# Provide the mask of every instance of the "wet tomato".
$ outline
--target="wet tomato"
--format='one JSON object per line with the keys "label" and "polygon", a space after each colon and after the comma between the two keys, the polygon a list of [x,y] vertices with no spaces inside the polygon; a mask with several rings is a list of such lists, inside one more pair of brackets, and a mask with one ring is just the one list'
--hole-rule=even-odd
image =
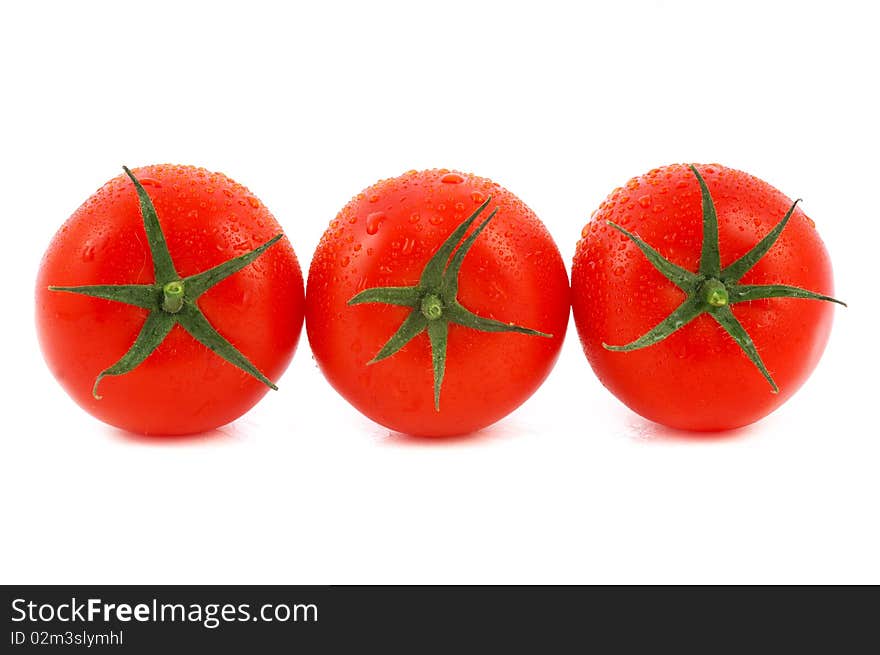
{"label": "wet tomato", "polygon": [[159,165],[135,169],[111,180],[86,201],[56,233],[41,263],[36,286],[36,322],[40,344],[51,371],[78,404],[104,422],[133,432],[168,435],[202,432],[231,422],[253,406],[287,367],[296,346],[303,321],[303,280],[296,256],[269,210],[244,187],[223,175],[190,166]]}
{"label": "wet tomato", "polygon": [[557,247],[545,227],[524,203],[501,186],[485,178],[441,169],[407,173],[397,178],[382,181],[360,193],[335,218],[321,240],[312,262],[307,285],[306,326],[312,350],[321,370],[337,391],[368,417],[396,431],[425,436],[445,436],[472,432],[499,420],[525,401],[549,374],[563,341],[569,312],[569,290],[566,272]]}
{"label": "wet tomato", "polygon": [[748,425],[777,408],[803,384],[820,358],[829,335],[833,311],[831,262],[814,224],[797,205],[772,186],[748,174],[716,165],[670,165],[633,179],[603,202],[583,231],[572,265],[573,316],[585,352],[601,382],[634,411],[656,422],[689,430],[718,430]]}

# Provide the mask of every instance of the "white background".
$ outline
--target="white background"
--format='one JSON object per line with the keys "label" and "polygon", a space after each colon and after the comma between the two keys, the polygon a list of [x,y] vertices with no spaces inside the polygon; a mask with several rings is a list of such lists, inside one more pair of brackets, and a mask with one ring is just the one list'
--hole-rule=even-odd
{"label": "white background", "polygon": [[[386,2],[278,4],[154,2],[5,3],[0,11],[0,180],[3,202],[2,434],[0,444],[0,582],[14,583],[880,582],[878,511],[877,334],[878,145],[878,14],[872,3],[605,3],[595,9],[573,3]],[[190,163],[225,172],[250,187],[283,223],[305,270],[322,230],[351,196],[374,181],[414,168],[451,167],[491,177],[522,197],[548,225],[568,264],[587,216],[614,187],[657,165],[679,161],[716,162],[749,171],[804,202],[833,256],[838,296],[851,303],[837,314],[829,348],[809,383],[787,405],[754,427],[710,437],[671,432],[633,415],[600,386],[582,354],[572,326],[557,369],[532,399],[506,420],[472,437],[440,443],[390,434],[362,417],[325,384],[303,340],[279,390],[234,424],[199,438],[160,441],[135,437],[104,426],[77,408],[50,376],[39,354],[32,322],[33,282],[40,256],[60,223],[123,164]]]}

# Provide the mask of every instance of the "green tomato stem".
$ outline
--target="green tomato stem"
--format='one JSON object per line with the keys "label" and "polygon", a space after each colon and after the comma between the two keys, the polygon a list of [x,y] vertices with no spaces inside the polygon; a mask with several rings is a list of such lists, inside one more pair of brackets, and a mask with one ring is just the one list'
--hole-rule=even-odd
{"label": "green tomato stem", "polygon": [[169,313],[176,314],[183,308],[185,291],[183,282],[178,280],[170,282],[163,286],[163,294],[162,309]]}
{"label": "green tomato stem", "polygon": [[703,283],[702,288],[703,297],[708,304],[713,307],[722,307],[729,304],[729,293],[725,285],[717,279],[710,278]]}
{"label": "green tomato stem", "polygon": [[433,321],[440,319],[443,314],[443,303],[441,299],[437,294],[429,293],[421,300],[421,312],[426,319]]}

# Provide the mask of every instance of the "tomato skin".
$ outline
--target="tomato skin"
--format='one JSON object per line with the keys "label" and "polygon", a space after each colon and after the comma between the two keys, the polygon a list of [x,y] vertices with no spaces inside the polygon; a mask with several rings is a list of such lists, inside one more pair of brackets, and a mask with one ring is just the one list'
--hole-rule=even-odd
{"label": "tomato skin", "polygon": [[[157,435],[176,435],[203,432],[229,423],[251,409],[269,388],[213,353],[176,325],[160,346],[137,369],[123,375],[103,378],[100,387],[101,400],[92,396],[96,375],[119,359],[134,342],[148,314],[147,310],[116,302],[69,293],[48,291],[49,285],[148,284],[154,282],[151,258],[134,185],[122,174],[109,181],[73,213],[55,235],[41,263],[36,286],[36,324],[39,341],[48,367],[70,396],[84,409],[103,422],[133,432]],[[244,187],[221,174],[189,166],[157,165],[133,169],[155,205],[175,268],[182,277],[198,273],[252,249],[283,231],[267,208]],[[303,320],[304,295],[302,274],[291,244],[284,238],[248,266],[207,291],[197,302],[211,324],[271,379],[276,380],[287,367],[297,345]]]}
{"label": "tomato skin", "polygon": [[[488,179],[436,168],[381,181],[355,197],[330,224],[313,257],[307,285],[306,326],[311,348],[324,375],[337,391],[366,416],[393,430],[419,436],[447,436],[473,432],[504,417],[528,398],[550,373],[564,338],[569,312],[568,278],[559,251],[543,224],[520,199]],[[372,304],[347,306],[348,300],[367,287],[416,285],[425,265],[443,241],[489,196],[499,211],[464,259],[461,273],[458,300],[476,314],[553,334],[552,339],[512,333],[486,333],[452,324],[449,328],[447,360],[438,413],[434,408],[431,351],[427,335],[422,333],[389,359],[366,365],[408,316],[409,308]]]}
{"label": "tomato skin", "polygon": [[[777,395],[739,347],[711,317],[704,314],[656,345],[630,352],[609,352],[602,344],[624,344],[636,339],[669,315],[684,299],[686,295],[661,275],[629,239],[606,224],[611,220],[641,237],[671,261],[693,272],[698,268],[702,238],[701,198],[697,180],[685,165],[670,165],[633,179],[615,191],[602,203],[582,232],[572,267],[572,299],[574,319],[586,357],[604,386],[641,416],[674,428],[703,431],[731,429],[753,423],[773,411],[798,390],[818,363],[830,333],[834,307],[830,303],[804,299],[778,298],[733,304],[733,312],[748,332],[780,390]],[[708,186],[717,209],[722,267],[746,253],[780,221],[793,202],[774,187],[748,174],[717,165],[697,165]],[[740,280],[744,284],[787,284],[832,296],[833,284],[830,258],[812,222],[799,207],[770,251]]]}

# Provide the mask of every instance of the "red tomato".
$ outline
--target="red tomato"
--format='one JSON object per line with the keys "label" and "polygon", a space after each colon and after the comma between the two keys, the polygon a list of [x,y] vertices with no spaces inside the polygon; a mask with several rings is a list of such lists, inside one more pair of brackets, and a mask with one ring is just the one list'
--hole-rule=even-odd
{"label": "red tomato", "polygon": [[[493,423],[511,412],[534,392],[551,370],[564,338],[569,311],[569,287],[564,265],[553,239],[532,211],[513,194],[487,179],[442,169],[414,172],[379,182],[354,198],[329,225],[314,255],[307,284],[306,325],[311,347],[319,366],[334,388],[365,415],[391,429],[415,435],[439,436],[469,433]],[[462,244],[457,298],[433,294],[435,280],[427,271],[432,260],[442,269],[452,249]],[[373,289],[410,287],[400,293],[400,306],[372,300]],[[389,341],[407,320],[412,330],[391,349]],[[454,255],[444,276],[452,277]],[[494,209],[498,213],[486,224],[482,224]],[[468,326],[455,323],[456,312]],[[437,360],[445,349],[445,363]]]}
{"label": "red tomato", "polygon": [[[50,285],[72,287],[103,285],[154,285],[154,261],[134,183],[123,174],[105,184],[70,217],[53,239],[41,263],[36,286],[36,321],[40,344],[51,371],[74,400],[88,412],[107,423],[133,432],[168,435],[201,432],[226,424],[249,410],[265,393],[269,386],[217,354],[226,348],[223,337],[240,351],[239,366],[252,365],[267,378],[276,379],[286,368],[295,350],[303,319],[303,281],[297,259],[287,239],[280,240],[252,261],[193,299],[195,285],[188,286],[180,301],[184,311],[176,315],[198,321],[196,307],[221,337],[200,326],[216,353],[195,339],[180,322],[174,324],[155,350],[131,371],[100,380],[100,399],[92,392],[98,376],[125,355],[137,340],[152,310],[99,297],[49,290]],[[245,254],[281,233],[281,228],[265,206],[244,187],[221,174],[190,166],[158,165],[133,170],[153,204],[178,278],[186,278]]]}
{"label": "red tomato", "polygon": [[[813,223],[791,200],[768,184],[745,173],[716,165],[698,165],[717,213],[717,244],[720,262],[714,273],[703,271],[713,260],[703,254],[705,218],[702,208],[700,183],[694,171],[685,165],[666,166],[636,178],[612,193],[600,206],[582,232],[572,268],[573,314],[585,353],[603,384],[629,407],[646,418],[673,427],[692,430],[720,430],[747,425],[767,415],[791,396],[804,382],[818,362],[830,333],[833,309],[828,297],[833,291],[831,262]],[[670,281],[649,260],[635,237],[695,278],[693,295]],[[658,333],[635,346],[646,346],[629,352],[614,352],[602,344],[621,346],[638,340],[694,297],[695,316],[680,315]],[[766,251],[751,267],[731,265],[765,238]],[[790,219],[774,243],[771,231],[791,211]],[[814,293],[806,295],[791,286]]]}

